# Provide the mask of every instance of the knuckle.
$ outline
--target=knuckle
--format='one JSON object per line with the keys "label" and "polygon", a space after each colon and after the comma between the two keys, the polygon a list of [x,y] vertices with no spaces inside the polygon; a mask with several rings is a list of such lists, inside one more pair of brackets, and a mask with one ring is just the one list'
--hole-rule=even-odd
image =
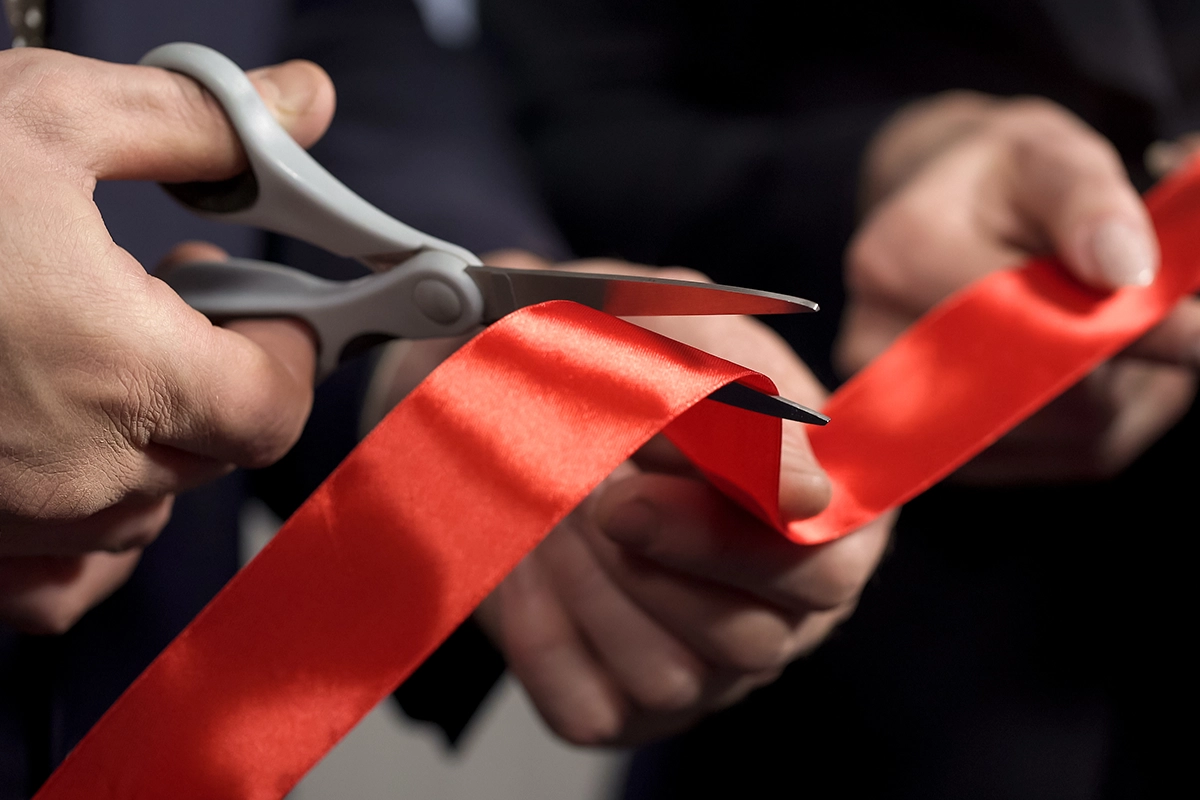
{"label": "knuckle", "polygon": [[[228,396],[213,396],[203,412],[207,417],[205,423],[214,439],[223,441],[233,450],[231,459],[243,467],[260,468],[273,464],[289,452],[301,436],[310,411],[312,395],[309,387],[282,383],[277,380],[265,379],[258,383],[243,383]],[[257,353],[256,358],[264,359],[243,374],[267,376],[272,370],[265,362],[268,356]],[[185,407],[196,403],[183,403]]]}
{"label": "knuckle", "polygon": [[1038,149],[1057,148],[1068,144],[1077,145],[1084,139],[1102,140],[1090,127],[1069,110],[1050,100],[1039,97],[1019,97],[1010,101],[996,114],[996,129],[1004,133],[1016,144],[1034,151]]}
{"label": "knuckle", "polygon": [[[155,379],[154,369],[143,358],[130,358],[111,365],[109,372],[110,379],[103,384],[104,393],[100,400],[101,407],[116,430],[123,439],[135,448],[144,448],[149,444],[169,413],[169,400]],[[126,348],[126,353],[135,351]]]}
{"label": "knuckle", "polygon": [[1012,101],[998,117],[998,129],[1007,139],[1012,159],[1017,166],[1029,170],[1040,170],[1053,163],[1085,166],[1091,169],[1123,170],[1120,156],[1114,145],[1069,111],[1053,102],[1042,98],[1020,98]]}
{"label": "knuckle", "polygon": [[207,137],[223,137],[226,146],[207,151],[210,162],[203,168],[208,177],[225,177],[233,171],[242,157],[242,150],[229,127],[228,119],[219,101],[197,81],[178,73],[155,70],[155,80],[146,82],[127,101],[135,114],[171,123],[180,130],[205,130]]}
{"label": "knuckle", "polygon": [[4,76],[3,88],[0,92],[0,118],[7,121],[28,138],[47,145],[78,144],[86,140],[88,128],[86,104],[79,99],[90,94],[81,83],[88,78],[70,67],[69,55],[40,50],[9,51],[0,69]]}
{"label": "knuckle", "polygon": [[27,523],[55,526],[78,521],[101,511],[112,503],[118,492],[105,466],[74,455],[70,455],[54,464],[23,467],[13,475],[6,475],[4,496],[0,511]]}
{"label": "knuckle", "polygon": [[1015,127],[1033,125],[1056,126],[1075,120],[1074,116],[1062,106],[1046,98],[1037,96],[1019,96],[1005,103],[997,113],[997,118],[1005,122],[1016,121]]}
{"label": "knuckle", "polygon": [[177,73],[170,72],[160,76],[166,80],[153,91],[147,91],[141,99],[142,104],[150,111],[156,114],[174,117],[181,123],[187,122],[194,123],[193,115],[197,113],[218,117],[225,116],[219,103],[199,82]]}
{"label": "knuckle", "polygon": [[303,430],[303,419],[297,420],[290,415],[261,413],[249,415],[243,423],[247,431],[252,431],[242,445],[243,451],[241,456],[238,460],[241,466],[254,469],[267,467],[283,458],[297,442]]}

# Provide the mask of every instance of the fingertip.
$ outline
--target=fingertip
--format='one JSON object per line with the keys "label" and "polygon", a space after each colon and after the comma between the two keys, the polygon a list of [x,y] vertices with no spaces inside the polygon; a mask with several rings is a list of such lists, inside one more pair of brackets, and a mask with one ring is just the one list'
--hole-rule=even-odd
{"label": "fingertip", "polygon": [[88,610],[107,597],[127,580],[140,559],[140,550],[116,554],[97,552],[71,557],[32,557],[0,558],[0,621],[22,632],[37,635],[61,635],[67,632]]}
{"label": "fingertip", "polygon": [[1075,270],[1084,281],[1098,288],[1112,289],[1149,286],[1157,275],[1159,264],[1159,252],[1157,242],[1148,223],[1131,221],[1122,216],[1109,216],[1092,225],[1087,232]]}
{"label": "fingertip", "polygon": [[228,259],[228,253],[221,248],[211,243],[200,241],[185,241],[175,246],[159,263],[155,273],[175,265],[190,262],[211,261],[224,261]]}
{"label": "fingertip", "polygon": [[623,727],[627,711],[620,694],[584,644],[543,571],[536,551],[519,563],[497,590],[498,608],[492,611],[500,618],[493,620],[500,644],[510,668],[523,685],[548,726],[562,738],[576,745],[597,745],[612,741]]}
{"label": "fingertip", "polygon": [[782,519],[786,522],[809,518],[817,515],[829,505],[832,495],[832,483],[827,473],[821,468],[812,451],[801,425],[785,425],[780,466],[780,510]]}
{"label": "fingertip", "polygon": [[289,319],[238,320],[227,324],[226,328],[252,342],[263,356],[259,369],[243,373],[247,375],[258,374],[258,388],[242,386],[246,397],[251,398],[241,435],[250,446],[241,465],[251,467],[261,467],[273,463],[286,454],[300,437],[312,407],[316,357],[315,340],[310,330],[300,321]]}
{"label": "fingertip", "polygon": [[252,341],[268,355],[274,363],[282,367],[299,391],[310,393],[315,380],[318,343],[314,332],[302,321],[288,318],[238,320],[226,323],[225,328],[235,332]]}
{"label": "fingertip", "polygon": [[552,707],[540,708],[548,723],[559,736],[572,744],[585,747],[609,744],[617,739],[625,725],[628,709],[617,693],[598,679],[589,680],[582,676],[574,683],[572,695]]}
{"label": "fingertip", "polygon": [[1047,100],[1011,106],[1006,135],[1011,169],[1005,170],[1007,185],[1004,192],[1021,219],[1016,230],[1009,230],[1005,236],[1023,249],[1038,251],[1051,244],[1071,275],[1090,286],[1103,291],[1151,284],[1156,274],[1160,255],[1149,215],[1115,146],[1077,117]]}
{"label": "fingertip", "polygon": [[539,270],[553,268],[553,264],[545,259],[531,252],[520,249],[504,249],[485,253],[483,259],[488,265],[513,269]]}
{"label": "fingertip", "polygon": [[247,73],[275,118],[301,146],[309,147],[322,136],[332,120],[336,106],[336,94],[332,80],[322,68],[313,62],[302,60],[295,60],[255,70]]}
{"label": "fingertip", "polygon": [[285,455],[298,440],[312,406],[315,351],[304,325],[290,320],[240,320],[220,329],[204,321],[205,327],[194,329],[197,343],[186,360],[174,360],[163,391],[172,398],[172,411],[153,437],[156,443],[248,468],[266,467]]}
{"label": "fingertip", "polygon": [[781,473],[780,492],[780,513],[785,522],[811,518],[819,514],[829,505],[832,495],[832,485],[826,473],[797,472],[790,474]]}

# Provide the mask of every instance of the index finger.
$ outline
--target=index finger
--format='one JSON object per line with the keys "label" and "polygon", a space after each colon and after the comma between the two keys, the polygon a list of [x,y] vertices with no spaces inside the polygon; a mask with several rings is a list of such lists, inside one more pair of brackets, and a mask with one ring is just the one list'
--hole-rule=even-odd
{"label": "index finger", "polygon": [[150,277],[149,300],[163,311],[157,318],[155,367],[152,371],[156,409],[150,440],[187,452],[248,467],[266,466],[284,455],[298,438],[311,408],[316,352],[309,332],[302,324],[284,320],[244,320],[220,328],[189,307],[162,282]]}
{"label": "index finger", "polygon": [[888,535],[889,523],[874,524],[834,542],[815,546],[796,545],[701,481],[679,476],[643,473],[608,484],[592,509],[597,531],[641,557],[670,570],[742,590],[778,606],[799,613],[838,607],[855,597],[881,557]]}

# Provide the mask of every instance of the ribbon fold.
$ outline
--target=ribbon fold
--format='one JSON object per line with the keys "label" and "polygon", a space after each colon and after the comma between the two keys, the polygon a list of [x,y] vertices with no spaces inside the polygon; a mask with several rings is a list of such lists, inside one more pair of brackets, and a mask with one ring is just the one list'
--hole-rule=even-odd
{"label": "ribbon fold", "polygon": [[606,476],[662,428],[709,474],[756,512],[777,522],[780,421],[704,399],[717,388],[736,379],[774,394],[772,382],[743,368],[583,306],[556,301],[522,310],[491,326],[436,369],[368,436],[285,524],[271,543],[232,580],[144,672],[77,746],[36,797],[53,798],[169,798],[278,800],[373,707],[396,688],[470,613],[515,565]]}
{"label": "ribbon fold", "polygon": [[831,505],[817,517],[789,525],[789,536],[801,543],[819,543],[847,533],[927,490],[1164,319],[1181,299],[1200,289],[1200,159],[1144,197],[1158,236],[1162,258],[1160,271],[1152,286],[1101,294],[1079,284],[1052,258],[1034,260],[1020,269],[993,273],[946,300],[912,326],[884,352],[834,394],[823,411],[834,420],[826,428],[813,430],[809,436],[817,459],[835,481]]}
{"label": "ribbon fold", "polygon": [[833,502],[819,517],[784,526],[778,511],[780,422],[703,399],[717,387],[736,380],[773,393],[771,382],[758,374],[589,309],[552,302],[515,313],[483,332],[441,366],[386,418],[284,526],[273,542],[224,589],[116,702],[38,793],[38,800],[160,798],[276,800],[451,633],[529,550],[609,473],[653,435],[663,429],[715,484],[797,542],[815,545],[848,533],[935,483],[1162,319],[1179,300],[1200,286],[1200,168],[1199,163],[1151,193],[1147,200],[1162,245],[1163,269],[1153,286],[1101,296],[1076,286],[1051,260],[987,277],[935,309],[829,400],[829,427],[810,431],[816,455],[834,481]]}

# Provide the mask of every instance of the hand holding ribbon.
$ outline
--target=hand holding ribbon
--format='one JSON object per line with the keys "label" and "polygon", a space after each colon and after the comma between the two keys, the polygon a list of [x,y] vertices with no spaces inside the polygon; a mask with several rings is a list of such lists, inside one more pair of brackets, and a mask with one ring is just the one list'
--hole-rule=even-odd
{"label": "hand holding ribbon", "polygon": [[554,303],[525,309],[492,326],[434,372],[366,440],[286,525],[274,542],[234,580],[137,680],[46,784],[39,797],[279,797],[370,708],[396,686],[553,527],[660,429],[714,486],[794,541],[817,545],[842,538],[949,474],[1033,412],[1163,320],[1200,282],[1200,244],[1195,233],[1200,207],[1200,164],[1154,191],[1147,202],[1163,248],[1162,272],[1153,285],[1105,295],[1083,288],[1050,260],[987,276],[926,315],[834,396],[826,408],[838,423],[812,433],[813,449],[833,480],[831,504],[813,519],[787,522],[780,514],[780,423],[703,399],[716,387],[737,379],[768,390],[766,378],[697,350],[579,307]]}
{"label": "hand holding ribbon", "polygon": [[1162,273],[1152,286],[1103,296],[1081,288],[1050,261],[988,276],[925,317],[829,401],[839,423],[812,437],[815,451],[834,481],[830,507],[813,519],[784,525],[778,514],[780,423],[702,399],[730,379],[769,388],[764,378],[646,331],[567,304],[526,308],[488,329],[440,367],[370,435],[261,553],[154,662],[77,747],[39,793],[39,798],[217,797],[278,798],[380,699],[393,689],[568,512],[663,425],[672,441],[716,486],[796,541],[824,543],[844,535],[927,488],[1164,318],[1200,281],[1200,246],[1194,222],[1200,213],[1200,164],[1154,191],[1148,202],[1163,248]]}
{"label": "hand holding ribbon", "polygon": [[[495,641],[550,728],[577,744],[632,744],[680,730],[708,712],[735,702],[755,687],[773,680],[787,663],[818,644],[851,609],[887,542],[890,515],[839,541],[820,546],[796,546],[713,487],[667,439],[659,435],[620,466],[524,560],[482,606],[476,616]],[[657,317],[636,320],[641,326],[769,375],[785,395],[816,407],[824,403],[825,391],[787,345],[765,325],[745,317]],[[804,425],[784,423],[779,492],[783,519],[800,519],[819,512],[829,501],[829,480],[812,455]],[[449,351],[440,341],[399,344],[406,364],[393,366],[394,402]],[[651,274],[690,280],[702,278],[692,271],[655,269],[596,259],[555,267],[613,274]],[[530,254],[489,254],[487,262],[528,270],[550,266]]]}
{"label": "hand holding ribbon", "polygon": [[[903,110],[877,136],[864,167],[868,214],[846,257],[851,299],[838,343],[840,364],[850,373],[861,369],[938,302],[978,278],[1052,252],[1071,276],[1102,291],[1147,284],[1159,268],[1158,244],[1144,203],[1133,188],[1113,146],[1064,108],[1040,99],[1002,100],[960,92],[940,95]],[[1184,298],[1167,319],[1118,356],[1104,364],[960,470],[956,478],[975,482],[1006,483],[1099,479],[1119,472],[1176,422],[1188,408],[1196,390],[1193,370],[1200,366],[1200,300]]]}

